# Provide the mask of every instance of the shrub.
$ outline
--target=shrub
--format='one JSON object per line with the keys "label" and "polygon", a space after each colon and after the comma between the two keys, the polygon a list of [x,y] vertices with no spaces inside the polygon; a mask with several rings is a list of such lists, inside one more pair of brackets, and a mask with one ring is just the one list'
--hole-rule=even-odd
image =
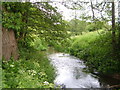
{"label": "shrub", "polygon": [[96,72],[107,73],[111,73],[120,72],[119,67],[118,69],[119,63],[119,62],[113,59],[112,54],[111,36],[112,35],[108,32],[109,33],[104,33],[102,32],[104,31],[99,31],[103,33],[102,35],[100,35],[96,32],[90,32],[84,35],[80,35],[80,36],[75,38],[73,43],[70,49],[70,53],[80,58],[81,59],[85,60],[87,62],[85,62],[88,67],[88,68],[91,72],[98,71]]}
{"label": "shrub", "polygon": [[[16,61],[11,58],[11,60],[7,62],[8,61],[3,60],[3,88],[53,88],[54,86],[53,82],[54,78],[54,70],[51,64],[50,63],[50,62],[45,55],[46,54],[44,54],[40,52],[28,52],[22,51],[20,59],[17,61]],[[28,54],[25,54],[26,53]],[[23,56],[25,57],[22,57]]]}

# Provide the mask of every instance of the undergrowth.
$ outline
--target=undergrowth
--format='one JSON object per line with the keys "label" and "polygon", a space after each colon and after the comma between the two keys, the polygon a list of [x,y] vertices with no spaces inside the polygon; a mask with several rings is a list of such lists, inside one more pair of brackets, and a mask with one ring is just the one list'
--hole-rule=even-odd
{"label": "undergrowth", "polygon": [[39,51],[30,51],[26,49],[21,49],[20,53],[20,57],[19,60],[15,61],[12,57],[11,60],[7,61],[3,60],[2,69],[3,67],[3,75],[2,79],[3,84],[3,88],[53,88],[54,86],[53,82],[54,78],[54,71],[53,67],[50,63],[50,62],[47,58],[45,54]]}
{"label": "undergrowth", "polygon": [[71,54],[75,56],[79,57],[79,58],[84,60],[90,72],[96,72],[105,73],[103,74],[108,73],[106,74],[111,73],[116,73],[120,72],[119,67],[120,63],[117,60],[113,59],[112,54],[112,49],[111,38],[111,34],[108,32],[106,32],[100,31],[100,33],[99,35],[97,31],[93,32],[90,32],[83,35],[81,35],[72,39],[72,43],[73,42],[70,48],[70,54]]}

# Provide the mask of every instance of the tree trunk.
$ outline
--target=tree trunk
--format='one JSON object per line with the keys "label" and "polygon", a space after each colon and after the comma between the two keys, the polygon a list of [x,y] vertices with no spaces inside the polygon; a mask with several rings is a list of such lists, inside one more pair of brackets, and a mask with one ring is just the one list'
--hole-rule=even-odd
{"label": "tree trunk", "polygon": [[113,50],[112,54],[113,52],[113,57],[116,57],[116,40],[115,27],[115,9],[114,2],[112,2],[112,46]]}
{"label": "tree trunk", "polygon": [[[2,24],[1,26],[2,22],[1,12],[0,12],[0,56],[0,60],[2,60]],[[2,2],[0,2],[0,11],[1,11],[2,11]]]}
{"label": "tree trunk", "polygon": [[93,5],[92,0],[90,0],[91,6],[91,8],[93,16],[92,19],[93,17],[93,22],[95,20],[95,16],[94,12],[93,8],[94,9]]}
{"label": "tree trunk", "polygon": [[118,50],[120,47],[120,0],[118,3]]}
{"label": "tree trunk", "polygon": [[8,30],[4,28],[2,28],[2,56],[7,60],[9,60],[11,57],[12,55],[15,60],[18,59],[19,56],[18,51],[17,43],[14,32],[13,30]]}

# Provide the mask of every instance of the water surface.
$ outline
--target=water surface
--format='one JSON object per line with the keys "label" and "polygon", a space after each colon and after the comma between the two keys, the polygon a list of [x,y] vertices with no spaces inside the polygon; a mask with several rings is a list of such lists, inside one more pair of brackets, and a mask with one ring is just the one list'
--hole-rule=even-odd
{"label": "water surface", "polygon": [[56,70],[56,75],[57,75],[54,81],[55,84],[58,85],[62,85],[66,88],[100,88],[104,86],[105,85],[100,82],[98,77],[90,73],[87,73],[82,70],[86,67],[82,60],[80,60],[77,58],[73,56],[68,55],[70,54],[59,53],[55,53],[50,55],[49,56],[49,57]]}

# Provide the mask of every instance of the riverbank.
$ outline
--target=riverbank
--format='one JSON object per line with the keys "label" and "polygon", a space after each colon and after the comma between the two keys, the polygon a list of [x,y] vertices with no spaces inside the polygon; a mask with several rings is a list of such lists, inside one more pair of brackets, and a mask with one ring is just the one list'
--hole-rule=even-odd
{"label": "riverbank", "polygon": [[72,44],[70,48],[70,54],[71,54],[85,61],[86,64],[91,72],[97,72],[105,74],[114,73],[120,73],[120,71],[119,67],[120,63],[119,60],[113,58],[112,54],[112,50],[111,39],[109,38],[111,34],[107,32],[100,32],[103,33],[99,35],[96,30],[95,32],[91,32],[84,34],[86,35],[81,35],[77,37],[72,39]]}
{"label": "riverbank", "polygon": [[100,74],[98,75],[92,74],[84,71],[85,66],[86,67],[83,61],[75,57],[68,54],[57,52],[58,53],[53,53],[49,55],[49,57],[56,71],[56,76],[54,82],[56,86],[59,85],[65,88],[116,88],[119,86],[117,85],[120,81],[119,81],[115,79],[104,75],[100,75]]}
{"label": "riverbank", "polygon": [[3,73],[1,74],[3,74],[2,78],[3,88],[52,88],[54,87],[54,83],[53,83],[55,76],[54,76],[55,74],[53,66],[50,63],[50,62],[47,57],[46,54],[41,51],[26,51],[22,50],[19,60],[16,61],[11,58],[11,59],[12,60],[8,61],[3,60],[3,65],[2,63],[3,71],[2,69]]}
{"label": "riverbank", "polygon": [[[114,84],[114,85],[119,84],[120,84],[119,78],[120,80],[120,70],[119,68],[120,64],[119,60],[115,59],[113,59],[112,52],[111,38],[110,40],[111,34],[109,32],[105,32],[99,31],[99,34],[96,30],[95,32],[89,32],[83,35],[77,36],[79,37],[72,38],[72,44],[70,48],[70,54],[75,56],[83,60],[87,66],[87,70],[89,70],[89,72],[93,72],[91,73],[97,72],[103,76],[110,77],[111,79],[113,78],[115,82],[115,80],[119,81],[119,82],[115,83]],[[120,53],[119,51],[118,53]]]}

